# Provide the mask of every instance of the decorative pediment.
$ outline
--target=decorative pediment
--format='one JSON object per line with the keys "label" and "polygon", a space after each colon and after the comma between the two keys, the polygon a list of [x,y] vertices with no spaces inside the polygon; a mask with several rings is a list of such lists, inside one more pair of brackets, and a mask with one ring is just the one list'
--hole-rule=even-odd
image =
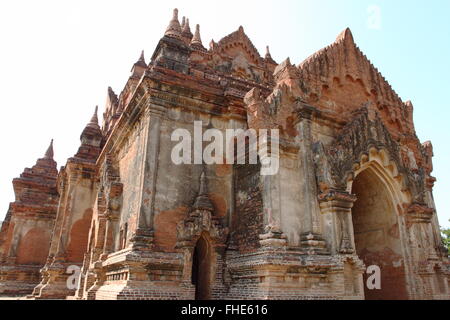
{"label": "decorative pediment", "polygon": [[224,74],[237,78],[245,79],[245,80],[258,83],[267,82],[271,75],[267,68],[265,61],[261,56],[248,37],[244,32],[242,26],[238,30],[223,38],[217,43],[211,40],[209,52],[202,54],[209,57],[202,57],[196,51],[192,57],[197,63],[204,64],[206,63],[207,67]]}
{"label": "decorative pediment", "polygon": [[400,149],[398,143],[394,141],[390,134],[379,117],[376,113],[369,116],[369,110],[368,106],[363,106],[356,114],[352,121],[347,124],[333,142],[326,146],[319,142],[315,143],[313,147],[314,157],[316,168],[317,183],[320,192],[325,193],[331,189],[346,190],[347,182],[354,172],[355,165],[360,163],[361,159],[368,156],[373,148],[378,151],[385,150],[389,160],[395,164],[400,175],[404,177],[406,185],[409,189],[414,201],[420,203],[424,203],[425,177],[425,173],[423,167],[413,171],[409,168],[404,167],[400,159]]}
{"label": "decorative pediment", "polygon": [[307,80],[313,90],[320,92],[322,90],[333,85],[333,81],[341,81],[348,77],[361,84],[369,96],[372,95],[385,102],[395,103],[399,105],[403,104],[400,98],[383,76],[358,47],[355,43],[351,31],[347,27],[337,38],[335,42],[315,53],[302,62],[298,67],[302,78]]}
{"label": "decorative pediment", "polygon": [[215,244],[224,244],[228,234],[228,228],[224,227],[220,218],[213,215],[214,208],[207,191],[206,176],[203,171],[200,177],[200,186],[198,194],[194,201],[192,208],[186,218],[177,225],[177,248],[186,247],[193,247],[202,234],[204,232],[208,232]]}
{"label": "decorative pediment", "polygon": [[262,59],[258,51],[245,33],[243,28],[241,25],[238,30],[221,39],[214,48],[215,51],[229,56],[234,59],[240,56],[245,58],[249,63],[257,66],[261,65]]}
{"label": "decorative pediment", "polygon": [[217,244],[224,244],[228,234],[228,228],[223,227],[220,219],[212,215],[212,212],[207,210],[194,210],[188,214],[187,218],[179,223],[177,226],[177,247],[193,247],[203,232],[208,232],[212,240]]}

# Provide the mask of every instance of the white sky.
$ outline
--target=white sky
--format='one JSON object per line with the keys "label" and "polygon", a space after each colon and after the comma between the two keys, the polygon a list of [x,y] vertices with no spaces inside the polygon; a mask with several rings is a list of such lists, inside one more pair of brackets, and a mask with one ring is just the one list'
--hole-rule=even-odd
{"label": "white sky", "polygon": [[[360,31],[358,36],[354,30],[365,30],[367,5],[360,8],[361,16],[355,17],[343,14],[336,18],[341,0],[324,8],[311,5],[311,1],[195,1],[94,1],[28,1],[0,1],[0,94],[2,113],[0,119],[1,153],[0,180],[0,221],[4,218],[9,204],[14,198],[11,180],[19,175],[25,167],[31,167],[38,158],[42,157],[51,139],[54,138],[55,156],[59,167],[65,164],[67,158],[75,153],[79,145],[79,135],[94,111],[95,105],[99,105],[99,116],[103,113],[107,87],[111,86],[118,95],[125,83],[132,65],[138,59],[140,52],[144,48],[147,62],[165,30],[175,7],[179,9],[180,20],[183,15],[189,16],[192,32],[196,23],[200,23],[203,43],[206,48],[213,37],[216,42],[242,25],[260,53],[264,54],[266,45],[270,45],[272,56],[279,62],[290,56],[292,63],[298,63],[317,50],[331,43],[340,31],[353,23],[352,29],[356,40],[374,31]],[[444,226],[450,217],[447,213],[440,221]]]}

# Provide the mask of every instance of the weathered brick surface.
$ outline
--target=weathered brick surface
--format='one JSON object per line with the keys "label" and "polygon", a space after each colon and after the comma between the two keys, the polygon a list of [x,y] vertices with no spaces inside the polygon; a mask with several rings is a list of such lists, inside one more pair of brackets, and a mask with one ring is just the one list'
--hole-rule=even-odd
{"label": "weathered brick surface", "polygon": [[34,286],[39,283],[39,269],[45,264],[48,254],[50,241],[58,203],[58,194],[56,188],[56,178],[57,174],[56,163],[53,159],[53,141],[45,154],[44,158],[39,159],[33,168],[26,168],[19,178],[13,180],[16,201],[11,203],[5,220],[2,225],[0,232],[0,294],[28,294],[32,292]]}
{"label": "weathered brick surface", "polygon": [[232,241],[235,241],[239,248],[239,250],[244,252],[253,250],[259,247],[259,235],[263,233],[263,207],[260,180],[260,165],[237,165],[235,171],[236,213],[233,220],[233,228]]}
{"label": "weathered brick surface", "polygon": [[[414,131],[412,103],[402,101],[381,74],[358,48],[348,28],[331,45],[316,53],[297,66],[286,60],[278,65],[267,51],[262,57],[241,27],[218,42],[212,41],[208,50],[202,45],[199,26],[193,35],[186,24],[181,25],[175,12],[148,65],[143,52],[133,67],[130,76],[119,96],[109,87],[101,129],[96,112],[81,134],[81,143],[77,152],[58,173],[50,153],[13,182],[16,194],[0,233],[0,293],[32,292],[32,298],[109,299],[388,299],[450,299],[449,262],[442,248],[432,191],[435,178],[431,176],[433,150],[430,142],[420,143]],[[176,129],[183,129],[195,138],[194,121],[202,121],[202,131],[215,128],[225,136],[226,129],[279,129],[279,169],[273,176],[262,176],[262,164],[174,164],[171,157],[175,142],[170,138]],[[383,290],[369,292],[365,285],[368,265],[379,265]],[[81,280],[77,289],[67,288],[68,267],[80,267]],[[270,151],[275,152],[275,145],[270,142]]]}

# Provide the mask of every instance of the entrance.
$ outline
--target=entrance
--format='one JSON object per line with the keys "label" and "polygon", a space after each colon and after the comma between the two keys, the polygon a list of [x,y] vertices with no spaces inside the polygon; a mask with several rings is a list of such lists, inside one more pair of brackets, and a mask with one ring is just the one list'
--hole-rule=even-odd
{"label": "entrance", "polygon": [[192,284],[195,285],[195,300],[209,300],[211,295],[210,291],[211,277],[211,248],[209,242],[205,238],[203,234],[197,242],[194,251],[193,255],[192,272]]}
{"label": "entrance", "polygon": [[367,278],[372,275],[364,273],[364,286],[365,298],[368,300],[392,300],[407,299],[406,283],[405,278],[405,262],[402,253],[398,221],[396,211],[388,188],[382,179],[373,168],[368,168],[359,174],[353,182],[352,193],[356,195],[357,199],[352,210],[352,215],[354,231],[356,251],[367,267],[374,265],[379,266],[381,273],[381,289],[374,289],[370,290],[367,285]]}

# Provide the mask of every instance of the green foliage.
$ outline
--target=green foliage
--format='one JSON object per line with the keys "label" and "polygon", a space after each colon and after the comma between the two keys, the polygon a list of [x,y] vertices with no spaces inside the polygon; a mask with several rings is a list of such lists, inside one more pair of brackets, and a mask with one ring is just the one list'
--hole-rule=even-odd
{"label": "green foliage", "polygon": [[441,229],[442,237],[443,242],[446,247],[447,247],[449,255],[450,255],[450,228],[446,228],[448,229]]}

